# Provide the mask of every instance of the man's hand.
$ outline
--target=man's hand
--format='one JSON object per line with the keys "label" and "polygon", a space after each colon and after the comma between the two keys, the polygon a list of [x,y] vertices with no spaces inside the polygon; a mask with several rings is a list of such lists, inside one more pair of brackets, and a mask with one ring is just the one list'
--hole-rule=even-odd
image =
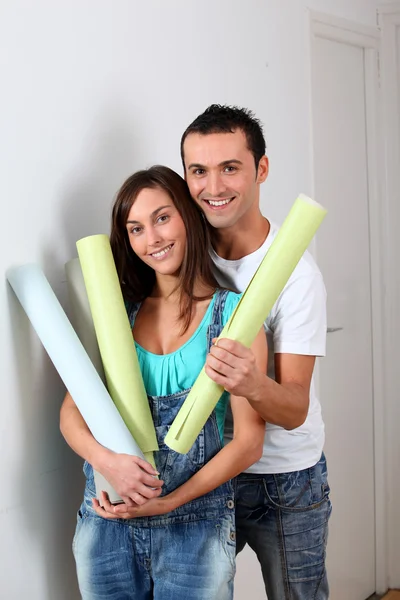
{"label": "man's hand", "polygon": [[140,506],[152,499],[156,498],[160,495],[163,482],[156,477],[158,473],[151,464],[135,456],[124,454],[117,454],[107,450],[103,456],[100,465],[95,465],[95,469],[101,473],[119,495],[124,502],[126,506]]}
{"label": "man's hand", "polygon": [[248,399],[256,399],[261,384],[265,377],[265,373],[262,373],[257,366],[255,356],[251,349],[248,348],[236,341],[222,338],[218,339],[217,343],[212,346],[210,352],[207,357],[205,369],[206,373],[212,380],[221,385],[230,393],[237,396],[242,396]]}
{"label": "man's hand", "polygon": [[108,495],[104,492],[101,492],[103,507],[100,504],[98,500],[94,498],[92,501],[93,507],[96,513],[101,517],[108,519],[131,519],[139,517],[160,515],[168,513],[175,508],[171,500],[168,495],[161,498],[154,498],[147,501],[146,504],[139,506],[128,506],[125,504],[112,505],[109,501]]}
{"label": "man's hand", "polygon": [[[262,418],[268,423],[292,430],[302,425],[307,417],[309,404],[309,390],[316,356],[287,354],[278,353],[274,355],[275,373],[276,382],[258,368],[253,351],[247,348],[238,342],[227,339],[219,339],[211,349],[207,357],[205,371],[212,380],[221,385],[229,392],[236,396],[245,397]],[[258,339],[265,333],[260,332]]]}

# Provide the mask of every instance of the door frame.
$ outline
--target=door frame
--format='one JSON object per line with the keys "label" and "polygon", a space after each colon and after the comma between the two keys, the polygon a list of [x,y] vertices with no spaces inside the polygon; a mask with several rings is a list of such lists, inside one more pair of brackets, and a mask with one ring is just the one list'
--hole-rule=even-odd
{"label": "door frame", "polygon": [[[387,279],[385,271],[386,242],[384,225],[385,221],[382,209],[382,183],[380,175],[384,166],[382,158],[382,141],[379,134],[379,63],[380,33],[378,27],[371,27],[309,9],[309,68],[311,129],[313,125],[312,116],[312,54],[314,39],[321,38],[362,48],[364,52],[367,145],[368,191],[369,230],[370,243],[371,308],[373,399],[374,472],[375,539],[375,585],[377,593],[384,593],[387,589],[387,554],[385,444],[385,373],[384,369],[386,352],[384,330],[384,292]],[[313,146],[311,142],[312,162],[312,183],[315,184]]]}
{"label": "door frame", "polygon": [[386,403],[387,445],[386,450],[387,490],[388,572],[389,587],[400,587],[400,564],[398,558],[400,551],[400,527],[397,502],[399,486],[397,478],[398,465],[396,459],[400,454],[400,441],[397,433],[394,429],[394,423],[398,422],[400,411],[398,405],[398,393],[400,382],[400,376],[395,364],[395,357],[398,352],[398,337],[400,333],[400,319],[398,309],[400,298],[400,278],[396,258],[399,254],[400,246],[395,224],[399,222],[400,214],[398,203],[400,184],[400,79],[399,75],[400,71],[397,43],[400,38],[400,1],[381,4],[378,8],[378,22],[381,29],[381,51],[380,56],[382,119],[383,142],[385,157],[385,176],[384,180],[385,194],[387,200],[386,227],[387,240],[386,261],[387,267],[392,276],[387,278],[387,291],[385,300],[387,352],[388,360],[386,366]]}

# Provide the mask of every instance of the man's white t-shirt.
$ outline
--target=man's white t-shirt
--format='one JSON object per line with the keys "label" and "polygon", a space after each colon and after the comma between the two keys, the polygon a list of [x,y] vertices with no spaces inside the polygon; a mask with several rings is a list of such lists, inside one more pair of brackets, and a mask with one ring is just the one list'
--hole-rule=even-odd
{"label": "man's white t-shirt", "polygon": [[[317,356],[324,356],[326,343],[326,292],[321,273],[310,253],[306,251],[291,276],[267,318],[264,325],[267,336],[269,353],[268,366],[268,375],[274,379],[274,353],[282,353]],[[315,392],[314,378],[312,378],[310,389],[310,398],[308,415],[304,424],[294,430],[288,431],[281,427],[266,423],[263,457],[248,469],[248,473],[269,474],[290,472],[309,468],[319,461],[323,448],[325,436],[320,404]],[[270,231],[263,245],[254,252],[238,260],[225,260],[218,256],[212,248],[210,252],[214,267],[214,273],[221,286],[240,292],[244,291],[273,241],[278,231],[278,227],[271,223]],[[227,414],[225,435],[228,439],[232,439],[232,417],[230,409]]]}

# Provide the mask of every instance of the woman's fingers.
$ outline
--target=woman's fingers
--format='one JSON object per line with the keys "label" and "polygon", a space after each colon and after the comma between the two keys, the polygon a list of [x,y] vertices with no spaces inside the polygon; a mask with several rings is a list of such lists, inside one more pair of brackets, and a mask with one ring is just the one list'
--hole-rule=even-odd
{"label": "woman's fingers", "polygon": [[140,479],[141,483],[150,488],[161,488],[164,483],[164,482],[156,477],[143,472],[140,476]]}
{"label": "woman's fingers", "polygon": [[[99,500],[95,498],[92,499],[92,504],[95,511],[100,517],[108,519],[115,519],[120,518],[119,515],[115,515],[112,511],[110,512],[100,505]],[[102,492],[101,491],[103,504],[105,501],[103,495],[106,493]]]}
{"label": "woman's fingers", "polygon": [[143,469],[143,470],[151,475],[159,475],[158,471],[148,462],[144,460],[139,457],[134,457],[135,459],[136,464]]}

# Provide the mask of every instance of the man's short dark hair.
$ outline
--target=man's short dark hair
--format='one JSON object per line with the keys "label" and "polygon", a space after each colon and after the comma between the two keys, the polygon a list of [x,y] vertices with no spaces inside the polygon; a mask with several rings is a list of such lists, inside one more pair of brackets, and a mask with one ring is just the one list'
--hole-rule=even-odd
{"label": "man's short dark hair", "polygon": [[181,140],[181,157],[184,169],[185,168],[183,147],[186,138],[189,134],[194,133],[205,135],[216,133],[233,133],[238,129],[242,131],[246,138],[248,148],[254,156],[256,170],[258,167],[261,157],[265,155],[266,150],[266,146],[261,123],[249,109],[217,104],[212,104],[189,125],[183,134]]}

